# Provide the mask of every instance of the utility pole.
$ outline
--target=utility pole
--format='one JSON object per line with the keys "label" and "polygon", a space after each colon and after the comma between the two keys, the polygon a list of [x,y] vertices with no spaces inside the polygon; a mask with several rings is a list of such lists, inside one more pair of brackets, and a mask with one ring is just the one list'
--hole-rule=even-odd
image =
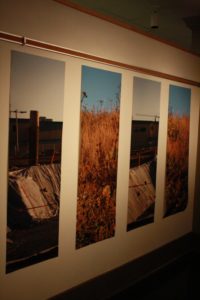
{"label": "utility pole", "polygon": [[26,111],[18,111],[17,109],[15,110],[10,110],[10,116],[11,118],[11,113],[14,113],[15,114],[15,118],[16,132],[16,142],[15,149],[16,153],[19,153],[19,129],[18,118],[18,114],[23,114],[28,112]]}
{"label": "utility pole", "polygon": [[37,111],[30,111],[30,132],[29,145],[30,165],[38,165],[39,157],[39,124],[39,112]]}

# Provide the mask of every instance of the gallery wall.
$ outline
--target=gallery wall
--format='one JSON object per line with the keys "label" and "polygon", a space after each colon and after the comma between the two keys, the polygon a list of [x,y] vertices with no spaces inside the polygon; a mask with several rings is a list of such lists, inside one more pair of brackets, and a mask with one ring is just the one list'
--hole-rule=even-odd
{"label": "gallery wall", "polygon": [[198,80],[200,74],[199,69],[199,58],[182,51],[166,45],[160,42],[125,29],[80,12],[52,1],[46,0],[42,1],[38,0],[30,3],[22,0],[18,1],[6,1],[2,0],[0,5],[2,17],[0,21],[1,31],[9,32],[15,34],[43,41],[75,50],[117,61],[140,67],[146,67],[149,69],[188,78],[189,79]]}
{"label": "gallery wall", "polygon": [[[1,132],[0,155],[0,229],[0,293],[1,299],[46,299],[131,261],[192,231],[197,151],[200,94],[199,87],[141,73],[111,65],[80,58],[19,45],[5,41],[0,41],[0,122]],[[11,65],[12,51],[25,53],[65,63],[64,94],[61,181],[58,256],[11,272],[6,274],[6,247],[7,211],[9,114]],[[34,39],[112,60],[180,77],[198,82],[200,77],[200,61],[198,57],[122,28],[61,5],[53,1],[9,1],[3,0],[0,4],[0,31],[6,32]],[[114,236],[80,248],[76,250],[76,226],[80,133],[81,94],[82,66],[88,67],[121,74],[121,87],[117,175],[115,232]],[[132,112],[134,108],[133,89],[134,77],[160,82],[160,115],[158,140],[156,193],[154,222],[127,232],[127,214],[129,175],[129,163],[130,153]],[[164,212],[168,111],[170,85],[191,89],[190,118],[189,156],[189,167],[188,182],[189,190],[187,207],[182,211],[164,218]]]}

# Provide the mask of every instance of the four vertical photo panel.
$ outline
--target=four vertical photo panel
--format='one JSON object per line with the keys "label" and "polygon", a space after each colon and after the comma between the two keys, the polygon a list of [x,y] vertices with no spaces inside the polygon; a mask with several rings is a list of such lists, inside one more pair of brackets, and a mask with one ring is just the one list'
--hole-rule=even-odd
{"label": "four vertical photo panel", "polygon": [[[6,273],[58,256],[58,247],[61,168],[61,160],[65,74],[65,62],[16,51],[11,51],[11,60],[9,123],[9,142],[7,220]],[[82,65],[81,70],[80,113],[80,131],[77,194],[76,227],[76,249],[78,249],[115,236],[116,222],[116,203],[119,133],[122,74],[98,68]],[[129,167],[128,199],[126,231],[129,231],[154,222],[155,201],[163,201],[156,198],[157,155],[160,117],[161,82],[136,76],[133,79],[133,91]],[[191,89],[177,86],[169,85],[169,92],[166,161],[164,201],[164,217],[183,211],[187,207],[188,197],[188,165]]]}

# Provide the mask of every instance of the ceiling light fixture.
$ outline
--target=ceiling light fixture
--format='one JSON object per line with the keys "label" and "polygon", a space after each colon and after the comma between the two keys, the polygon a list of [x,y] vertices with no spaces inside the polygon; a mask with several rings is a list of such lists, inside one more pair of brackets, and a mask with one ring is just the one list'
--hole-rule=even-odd
{"label": "ceiling light fixture", "polygon": [[150,26],[152,29],[156,29],[159,28],[159,21],[158,10],[158,6],[154,8],[152,13],[151,15],[150,22]]}

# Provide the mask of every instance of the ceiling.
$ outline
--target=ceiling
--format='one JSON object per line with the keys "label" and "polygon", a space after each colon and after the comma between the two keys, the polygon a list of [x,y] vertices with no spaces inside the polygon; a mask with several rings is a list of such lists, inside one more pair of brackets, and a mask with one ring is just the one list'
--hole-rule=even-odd
{"label": "ceiling", "polygon": [[[152,36],[160,38],[165,41],[168,42],[197,54],[200,54],[200,0],[69,0],[64,0],[61,2],[70,2],[76,4],[105,16],[111,17],[116,20],[135,27],[151,35]],[[158,22],[156,22],[159,28],[151,28],[151,17],[152,13],[156,13],[158,17]]]}

